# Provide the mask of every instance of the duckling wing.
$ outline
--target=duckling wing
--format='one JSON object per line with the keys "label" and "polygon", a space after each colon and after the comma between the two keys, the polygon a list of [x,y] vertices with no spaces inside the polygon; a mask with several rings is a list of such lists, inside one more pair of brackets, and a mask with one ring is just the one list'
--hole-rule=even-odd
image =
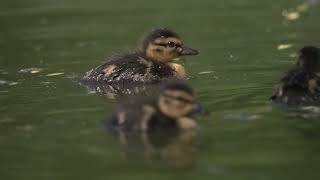
{"label": "duckling wing", "polygon": [[136,82],[148,83],[149,82],[157,82],[163,78],[173,76],[172,69],[167,65],[163,63],[157,62],[152,61],[144,59],[139,53],[134,53],[136,54],[131,54],[117,57],[112,59],[104,64],[96,68],[89,71],[82,79],[85,80],[100,82],[111,83]]}
{"label": "duckling wing", "polygon": [[320,83],[320,79],[316,74],[304,71],[303,69],[296,69],[290,71],[281,79],[281,83],[277,86],[273,95],[271,98],[273,100],[284,105],[299,105],[316,103],[316,102],[320,101]]}
{"label": "duckling wing", "polygon": [[131,82],[144,83],[157,82],[164,78],[172,77],[174,74],[172,70],[167,64],[159,62],[144,59],[144,58],[140,56],[136,56],[135,58],[125,58],[121,60],[111,62],[114,67],[113,72],[109,74],[106,74],[105,79],[110,82]]}
{"label": "duckling wing", "polygon": [[104,82],[111,82],[121,75],[122,74],[124,70],[128,70],[128,69],[132,70],[132,66],[138,57],[138,56],[134,55],[127,55],[114,57],[109,60],[105,63],[87,72],[81,79],[83,81]]}

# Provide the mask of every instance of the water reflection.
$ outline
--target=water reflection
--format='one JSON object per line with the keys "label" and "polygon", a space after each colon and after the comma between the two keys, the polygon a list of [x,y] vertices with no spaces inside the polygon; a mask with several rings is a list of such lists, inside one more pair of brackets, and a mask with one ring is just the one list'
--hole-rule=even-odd
{"label": "water reflection", "polygon": [[94,93],[98,95],[107,97],[109,99],[119,99],[124,97],[135,96],[149,96],[153,95],[154,96],[164,84],[168,82],[173,81],[172,79],[168,79],[157,83],[153,83],[149,84],[143,83],[134,83],[136,84],[128,83],[119,83],[115,84],[101,83],[91,83],[79,82],[80,85],[85,87],[89,93]]}
{"label": "water reflection", "polygon": [[121,144],[124,157],[128,160],[155,160],[159,159],[164,162],[171,167],[178,168],[185,168],[192,167],[195,162],[197,149],[196,144],[197,131],[191,131],[175,132],[171,131],[147,133],[143,132],[133,132],[117,131],[113,131],[112,133],[117,141]]}

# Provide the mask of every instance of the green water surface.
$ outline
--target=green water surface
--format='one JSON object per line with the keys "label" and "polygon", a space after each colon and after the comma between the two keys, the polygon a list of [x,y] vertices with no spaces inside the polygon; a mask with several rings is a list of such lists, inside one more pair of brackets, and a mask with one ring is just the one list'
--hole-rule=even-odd
{"label": "green water surface", "polygon": [[[82,180],[92,179],[96,180],[185,179],[272,180],[319,179],[320,147],[320,118],[300,113],[295,113],[279,109],[268,101],[273,89],[279,78],[295,61],[295,51],[306,45],[320,46],[319,36],[320,28],[320,7],[315,1],[291,0],[268,1],[256,0],[204,0],[192,1],[104,0],[24,0],[1,0],[0,6],[0,180]],[[160,154],[150,158],[144,149],[133,151],[128,157],[128,149],[120,144],[118,139],[104,130],[100,125],[111,111],[114,100],[91,93],[85,88],[78,85],[77,80],[86,71],[102,63],[105,58],[113,54],[132,50],[152,27],[168,27],[178,32],[186,44],[200,50],[200,55],[188,58],[185,64],[190,76],[189,83],[193,86],[201,101],[211,112],[210,116],[198,119],[201,128],[193,144],[177,143],[165,148],[171,158],[163,158]],[[286,18],[286,9],[293,17]]]}

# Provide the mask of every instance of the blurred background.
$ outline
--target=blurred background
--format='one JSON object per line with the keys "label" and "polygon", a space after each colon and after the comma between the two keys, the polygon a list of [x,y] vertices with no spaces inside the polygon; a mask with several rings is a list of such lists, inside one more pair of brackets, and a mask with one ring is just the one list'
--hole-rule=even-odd
{"label": "blurred background", "polygon": [[[317,170],[320,159],[320,131],[319,112],[307,113],[285,111],[274,106],[268,100],[273,88],[283,73],[295,63],[297,50],[306,45],[320,46],[319,40],[320,24],[320,7],[317,0],[281,0],[277,1],[245,0],[150,1],[144,0],[129,1],[99,0],[66,0],[62,1],[50,0],[1,0],[0,6],[0,180],[69,179],[151,179],[226,179],[289,180],[306,178],[315,180],[320,176]],[[184,64],[190,75],[189,82],[199,95],[199,99],[211,112],[210,116],[199,120],[201,128],[197,135],[181,135],[163,146],[155,147],[147,142],[130,146],[105,131],[100,125],[110,112],[114,101],[104,96],[99,96],[78,85],[77,81],[84,72],[102,63],[105,58],[114,54],[134,50],[143,36],[155,27],[168,27],[178,32],[185,43],[200,50],[200,55],[188,58]]]}

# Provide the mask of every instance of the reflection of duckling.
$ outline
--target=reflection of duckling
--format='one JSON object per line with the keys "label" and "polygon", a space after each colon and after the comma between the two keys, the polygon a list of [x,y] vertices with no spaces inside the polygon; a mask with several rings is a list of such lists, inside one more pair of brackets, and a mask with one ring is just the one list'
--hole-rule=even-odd
{"label": "reflection of duckling", "polygon": [[150,132],[159,129],[181,129],[183,130],[194,129],[198,127],[196,122],[192,118],[193,113],[202,113],[204,114],[208,112],[196,101],[194,93],[192,89],[183,82],[171,82],[164,86],[160,94],[156,99],[150,98],[145,99],[141,98],[136,99],[127,101],[126,104],[119,106],[114,113],[107,121],[107,126],[117,130],[126,131],[146,131]]}
{"label": "reflection of duckling", "polygon": [[311,105],[320,102],[320,50],[319,48],[308,46],[310,47],[305,47],[300,50],[300,54],[296,69],[291,70],[281,79],[281,83],[277,87],[271,99],[276,102],[285,105]]}
{"label": "reflection of duckling", "polygon": [[198,54],[198,51],[183,45],[179,36],[174,32],[164,28],[154,30],[148,35],[145,38],[142,45],[142,49],[130,54],[123,55],[112,58],[104,64],[87,72],[85,76],[80,80],[83,82],[95,82],[112,84],[112,83],[135,82],[140,82],[145,83],[156,82],[165,78],[185,78],[186,72],[182,65],[172,62],[173,60],[182,56],[193,55]]}
{"label": "reflection of duckling", "polygon": [[115,134],[123,148],[123,155],[126,159],[137,160],[150,160],[159,159],[165,161],[169,166],[177,168],[182,168],[193,167],[197,150],[196,143],[196,139],[197,135],[196,131],[188,131],[178,132],[166,131],[166,133],[156,132],[158,133],[134,132],[125,132],[119,131]]}

